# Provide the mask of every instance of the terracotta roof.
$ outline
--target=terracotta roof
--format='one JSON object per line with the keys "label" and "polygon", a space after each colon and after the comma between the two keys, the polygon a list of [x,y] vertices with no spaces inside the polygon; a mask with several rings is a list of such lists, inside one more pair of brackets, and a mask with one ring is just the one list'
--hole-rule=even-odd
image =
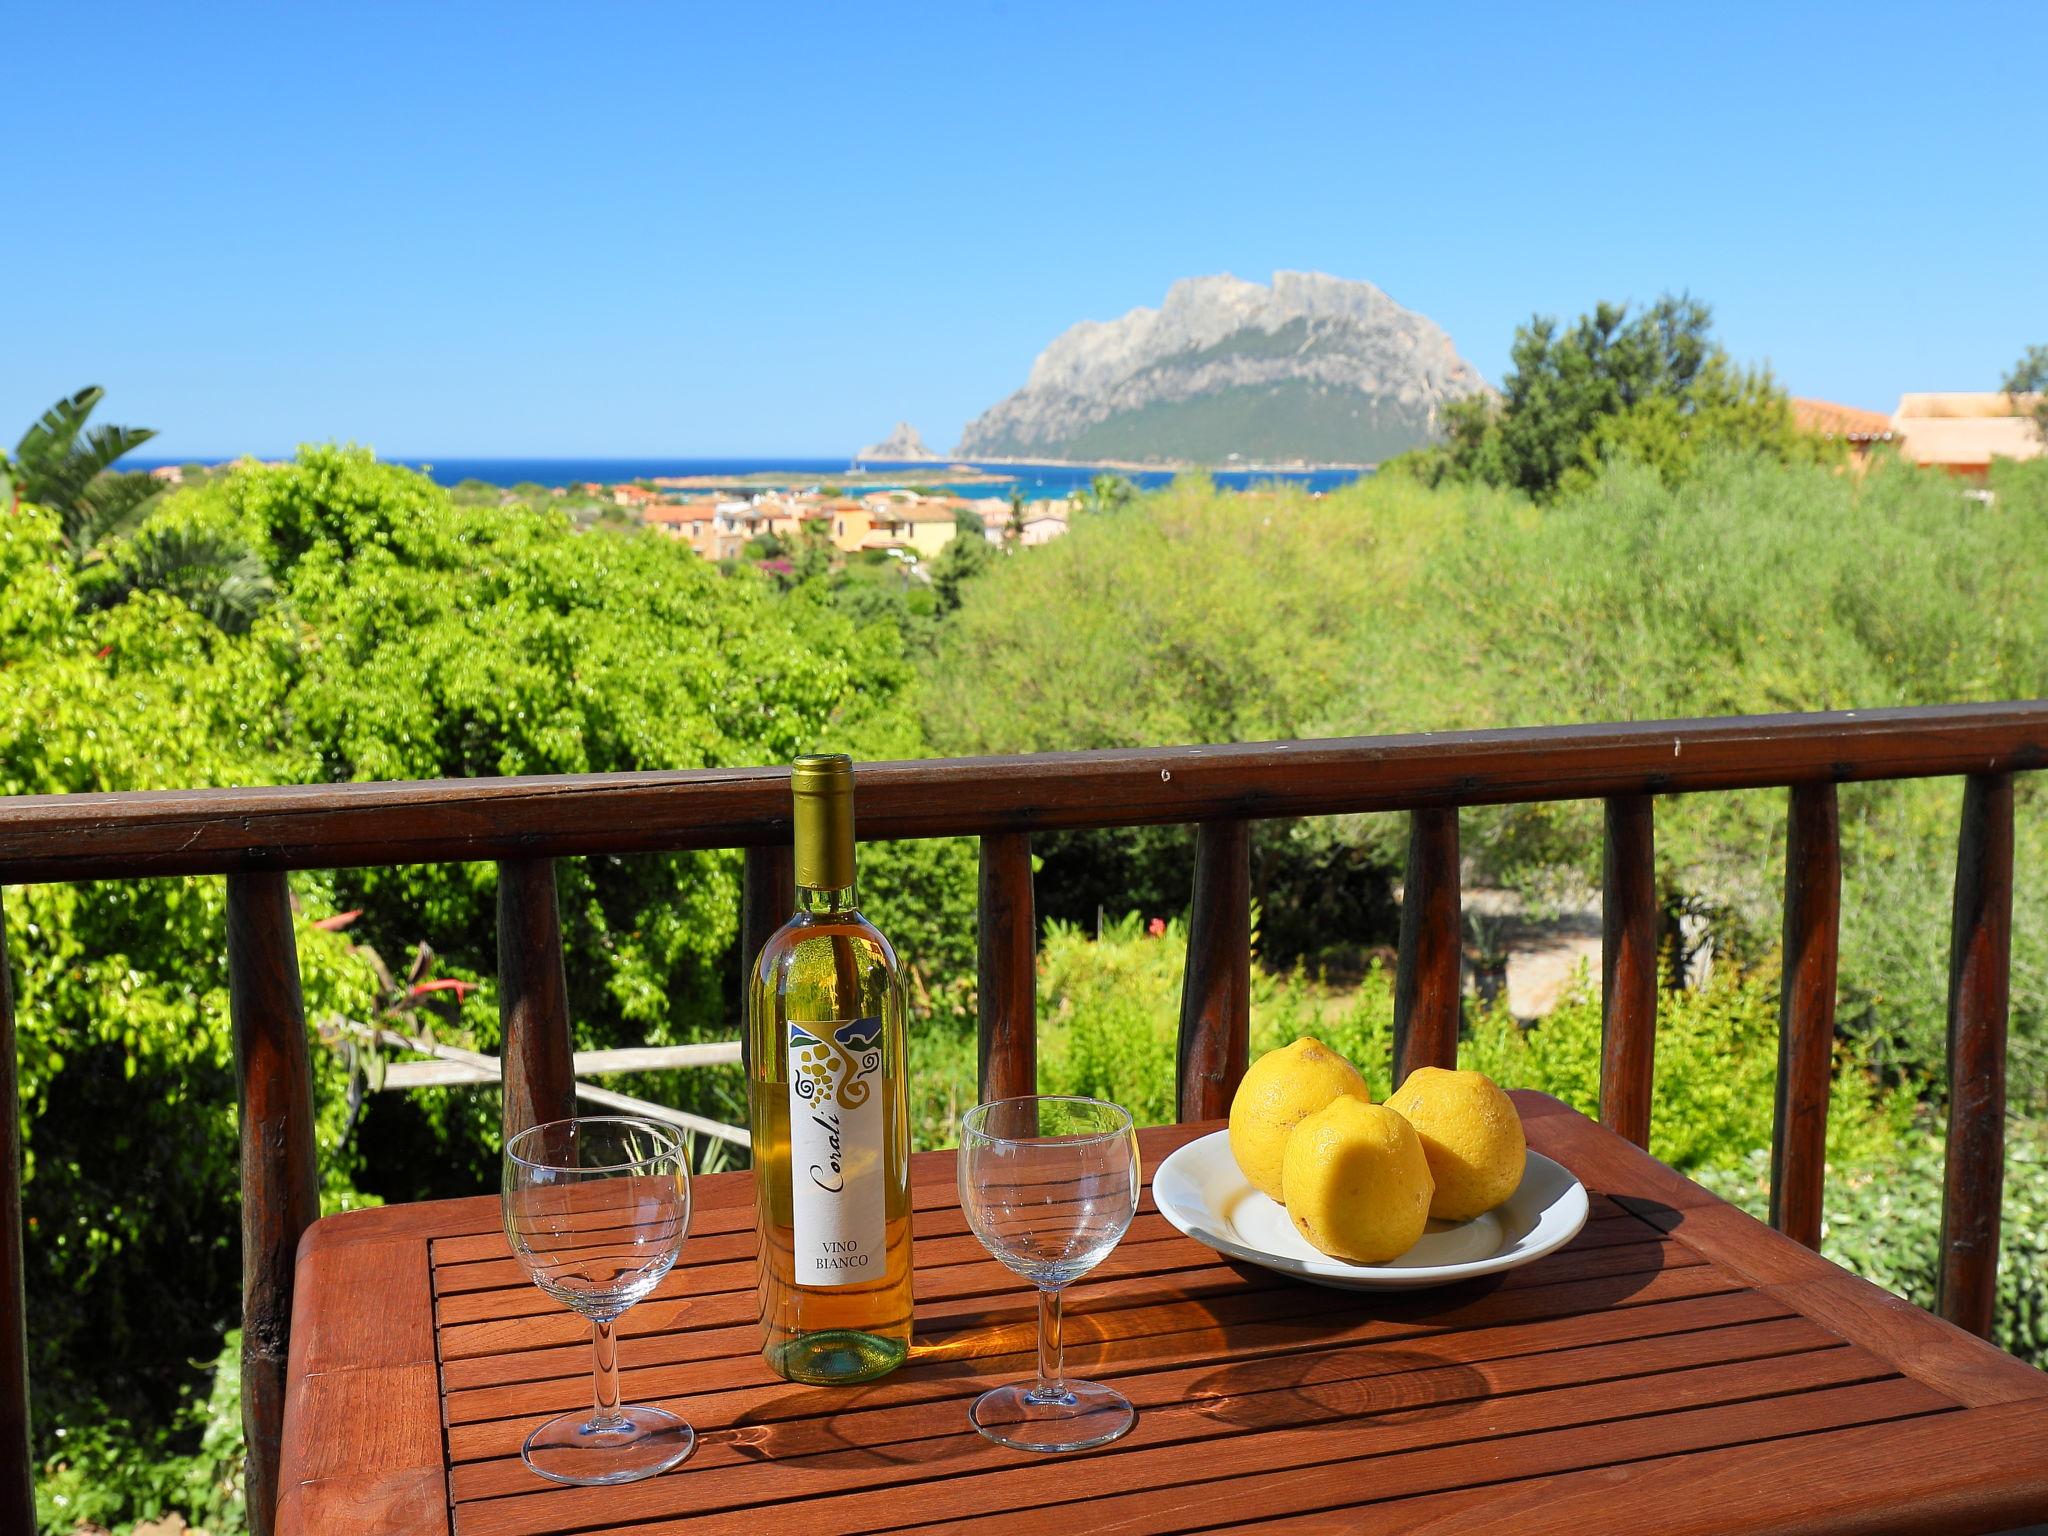
{"label": "terracotta roof", "polygon": [[716,514],[715,509],[701,504],[689,505],[668,504],[647,509],[642,521],[655,524],[681,524],[714,521]]}
{"label": "terracotta roof", "polygon": [[1892,419],[1882,413],[1824,401],[1794,397],[1791,402],[1795,425],[1801,431],[1853,441],[1883,441],[1893,436]]}

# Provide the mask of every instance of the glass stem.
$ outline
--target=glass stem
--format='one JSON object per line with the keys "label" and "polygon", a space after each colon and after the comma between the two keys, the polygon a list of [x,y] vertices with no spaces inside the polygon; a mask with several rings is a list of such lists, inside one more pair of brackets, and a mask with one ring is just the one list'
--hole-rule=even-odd
{"label": "glass stem", "polygon": [[1029,1397],[1038,1401],[1053,1401],[1064,1397],[1062,1325],[1062,1291],[1056,1287],[1044,1287],[1039,1290],[1038,1380]]}
{"label": "glass stem", "polygon": [[594,1388],[594,1423],[600,1425],[617,1423],[622,1417],[619,1411],[620,1397],[615,1337],[611,1320],[593,1320]]}

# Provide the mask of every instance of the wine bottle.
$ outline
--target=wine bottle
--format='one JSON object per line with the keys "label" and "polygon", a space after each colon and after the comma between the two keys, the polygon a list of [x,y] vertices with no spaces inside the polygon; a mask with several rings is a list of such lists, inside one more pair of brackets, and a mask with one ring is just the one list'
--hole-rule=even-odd
{"label": "wine bottle", "polygon": [[758,1281],[764,1360],[784,1378],[816,1385],[870,1381],[894,1369],[908,1354],[913,1316],[904,993],[897,959],[888,941],[857,909],[851,760],[842,754],[799,757],[793,767],[795,914],[766,942],[751,972],[748,1001],[751,1118],[757,1203]]}

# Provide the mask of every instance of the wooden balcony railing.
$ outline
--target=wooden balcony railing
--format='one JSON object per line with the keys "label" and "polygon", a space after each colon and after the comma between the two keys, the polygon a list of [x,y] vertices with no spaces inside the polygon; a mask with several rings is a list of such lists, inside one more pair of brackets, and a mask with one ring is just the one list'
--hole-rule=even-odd
{"label": "wooden balcony railing", "polygon": [[[1838,782],[1966,775],[1955,893],[1949,1005],[1950,1110],[1940,1273],[1941,1313],[1980,1335],[1991,1323],[1999,1227],[2015,772],[2048,766],[2048,702],[862,765],[857,772],[858,833],[867,840],[966,835],[981,838],[979,1085],[987,1096],[1029,1091],[1035,1083],[1032,834],[1067,829],[1194,823],[1198,845],[1177,1066],[1181,1118],[1222,1116],[1246,1063],[1249,1003],[1249,820],[1401,810],[1412,814],[1397,978],[1395,1072],[1456,1061],[1460,953],[1459,806],[1595,798],[1605,801],[1602,1120],[1641,1145],[1649,1133],[1657,985],[1654,796],[1770,786],[1790,789],[1781,1046],[1771,1202],[1775,1224],[1811,1247],[1819,1237],[1839,911]],[[243,1374],[251,1519],[266,1531],[274,1502],[296,1244],[317,1211],[308,1054],[285,875],[287,870],[496,860],[506,1132],[572,1113],[572,1061],[553,863],[559,857],[721,847],[745,848],[742,946],[751,953],[791,905],[787,770],[751,769],[46,797],[0,800],[0,884],[214,874],[227,877],[229,982],[241,1102],[245,1342]],[[31,1528],[14,1027],[0,937],[0,1284],[12,1311],[0,1347],[0,1526]]]}

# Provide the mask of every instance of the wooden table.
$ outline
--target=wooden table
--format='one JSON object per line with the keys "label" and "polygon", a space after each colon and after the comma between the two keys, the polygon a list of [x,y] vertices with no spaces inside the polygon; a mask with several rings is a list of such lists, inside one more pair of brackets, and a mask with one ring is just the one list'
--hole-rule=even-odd
{"label": "wooden table", "polygon": [[[1592,1220],[1569,1248],[1493,1280],[1402,1296],[1319,1289],[1231,1263],[1172,1230],[1148,1200],[1120,1248],[1069,1296],[1068,1368],[1119,1385],[1140,1408],[1132,1434],[1091,1454],[1044,1458],[988,1444],[965,1421],[972,1393],[1031,1373],[1034,1309],[1028,1287],[986,1257],[958,1211],[950,1152],[915,1159],[918,1336],[912,1361],[887,1381],[851,1390],[799,1388],[769,1374],[757,1355],[749,1175],[703,1178],[683,1263],[621,1326],[625,1396],[683,1412],[702,1437],[690,1462],[649,1482],[612,1489],[556,1488],[526,1471],[517,1450],[536,1421],[590,1400],[588,1326],[541,1296],[507,1253],[495,1198],[448,1201],[329,1217],[309,1231],[299,1255],[279,1530],[299,1536],[526,1536],[564,1532],[850,1532],[970,1521],[977,1533],[1219,1530],[1556,1531],[1984,1531],[2048,1519],[2048,1376],[1850,1275],[1737,1211],[1555,1100],[1518,1093],[1531,1144],[1573,1169],[1593,1194]],[[1168,1151],[1211,1125],[1141,1132],[1148,1173]]]}

